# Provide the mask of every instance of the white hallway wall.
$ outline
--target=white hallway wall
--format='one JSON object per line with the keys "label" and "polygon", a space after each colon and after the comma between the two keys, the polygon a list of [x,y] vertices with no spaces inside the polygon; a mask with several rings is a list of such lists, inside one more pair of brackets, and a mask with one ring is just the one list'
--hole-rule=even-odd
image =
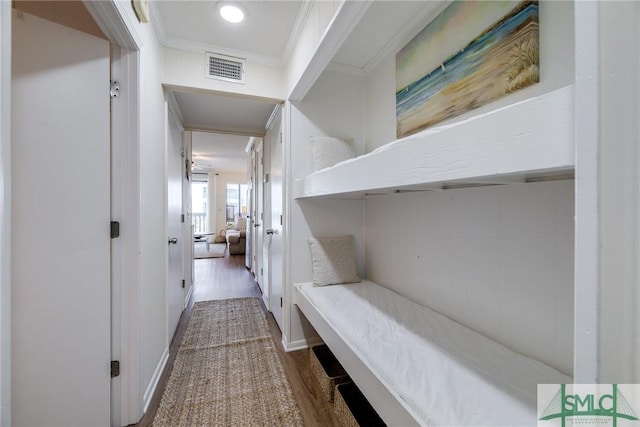
{"label": "white hallway wall", "polygon": [[[598,142],[600,168],[599,173],[600,256],[599,275],[599,324],[598,351],[599,363],[596,380],[602,383],[640,383],[640,269],[640,214],[640,176],[638,170],[640,159],[640,127],[638,123],[640,110],[640,2],[598,2],[599,15],[594,23],[600,28],[599,36],[600,50],[598,57],[600,101],[598,132],[591,133],[593,128],[586,129],[587,138],[595,138]],[[582,31],[588,32],[589,28],[583,27]],[[584,117],[591,122],[592,117]]]}
{"label": "white hallway wall", "polygon": [[[290,122],[289,136],[285,139],[289,142],[289,157],[285,157],[288,180],[288,185],[292,185],[293,180],[305,177],[313,172],[313,157],[309,145],[309,135],[322,136],[331,136],[352,139],[358,153],[362,153],[364,145],[363,127],[364,87],[363,80],[355,76],[329,71],[325,71],[302,101],[289,104],[285,114],[285,123]],[[308,236],[323,237],[349,234],[354,236],[356,245],[358,274],[365,274],[365,244],[364,231],[363,200],[324,200],[289,200],[289,224],[284,230],[289,250],[285,263],[286,273],[285,283],[291,287],[284,292],[293,292],[291,285],[297,283],[312,281],[311,257],[307,241]],[[305,339],[312,339],[316,334],[289,297],[291,306],[284,313],[284,332],[289,347],[294,348],[305,344]]]}
{"label": "white hallway wall", "polygon": [[303,75],[313,58],[315,52],[319,46],[326,32],[327,27],[331,24],[332,19],[339,8],[342,2],[334,0],[327,0],[323,1],[312,2],[310,7],[307,13],[306,20],[302,26],[299,36],[294,47],[286,69],[286,93],[290,94]]}
{"label": "white hallway wall", "polygon": [[[539,359],[568,374],[573,373],[573,180],[556,184],[515,186],[511,188],[474,189],[392,196],[366,200],[366,264],[369,277],[482,333],[516,350]],[[540,47],[541,81],[537,84],[448,121],[453,122],[477,115],[572,84],[574,77],[573,2],[540,2]],[[395,55],[391,55],[366,77],[366,111],[365,128],[367,153],[395,139]],[[379,248],[383,241],[396,254],[390,257]],[[545,236],[552,240],[540,240],[539,236]]]}
{"label": "white hallway wall", "polygon": [[574,181],[563,181],[401,194],[370,198],[366,202],[366,251],[367,277],[423,305],[428,306],[481,333],[515,350],[544,362],[570,375],[573,370],[573,273]]}
{"label": "white hallway wall", "polygon": [[276,100],[282,99],[284,95],[284,69],[280,67],[261,64],[249,61],[246,64],[246,83],[242,85],[206,78],[203,72],[205,57],[203,53],[192,52],[179,49],[164,47],[164,72],[163,83],[170,88],[187,88],[224,93],[247,95],[252,97]]}

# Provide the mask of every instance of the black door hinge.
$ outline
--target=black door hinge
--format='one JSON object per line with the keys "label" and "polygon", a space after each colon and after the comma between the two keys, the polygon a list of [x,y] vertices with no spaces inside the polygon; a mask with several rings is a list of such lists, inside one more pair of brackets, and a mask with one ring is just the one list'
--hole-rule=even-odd
{"label": "black door hinge", "polygon": [[185,288],[186,283],[185,279],[182,279],[182,288]]}
{"label": "black door hinge", "polygon": [[119,81],[115,80],[111,80],[110,83],[110,98],[116,98],[120,96],[120,85]]}
{"label": "black door hinge", "polygon": [[282,309],[283,305],[283,299],[281,296],[280,301],[280,306]]}
{"label": "black door hinge", "polygon": [[111,362],[111,378],[114,378],[119,376],[120,374],[120,362],[116,360],[112,361]]}
{"label": "black door hinge", "polygon": [[184,223],[185,221],[185,215],[183,214],[181,214],[181,223]]}
{"label": "black door hinge", "polygon": [[111,238],[118,238],[120,235],[120,223],[117,221],[111,221],[110,226],[110,232]]}

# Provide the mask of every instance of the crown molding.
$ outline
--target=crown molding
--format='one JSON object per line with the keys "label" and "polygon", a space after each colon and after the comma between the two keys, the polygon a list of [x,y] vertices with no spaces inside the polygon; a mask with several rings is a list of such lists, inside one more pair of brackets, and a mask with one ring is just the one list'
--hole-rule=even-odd
{"label": "crown molding", "polygon": [[283,107],[283,103],[280,103],[275,106],[266,124],[265,129],[267,132],[272,126],[272,124],[282,116]]}
{"label": "crown molding", "polygon": [[157,2],[153,1],[149,1],[151,19],[151,23],[155,31],[157,37],[162,44],[166,38],[166,33]]}
{"label": "crown molding", "polygon": [[308,1],[302,1],[299,11],[284,49],[282,59],[282,64],[286,65],[289,61],[306,23],[316,0],[312,0]]}
{"label": "crown molding", "polygon": [[175,115],[178,120],[180,124],[181,130],[184,130],[182,123],[184,123],[184,117],[175,97],[173,91],[166,91],[166,100],[168,105],[168,109]]}

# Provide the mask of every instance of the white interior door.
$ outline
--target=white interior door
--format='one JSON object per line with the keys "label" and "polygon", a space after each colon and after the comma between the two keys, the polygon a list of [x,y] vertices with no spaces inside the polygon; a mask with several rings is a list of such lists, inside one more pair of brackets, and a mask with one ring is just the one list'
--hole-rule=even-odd
{"label": "white interior door", "polygon": [[265,136],[262,148],[263,160],[263,177],[262,182],[263,192],[262,241],[262,245],[260,251],[262,277],[261,286],[263,300],[268,311],[272,311],[272,305],[270,279],[271,279],[269,255],[272,237],[270,228],[271,222],[270,169],[269,165],[270,147],[272,143],[272,136],[273,130],[269,128]]}
{"label": "white interior door", "polygon": [[255,249],[254,253],[255,275],[256,282],[258,283],[264,295],[265,291],[263,283],[263,239],[264,203],[264,141],[260,140],[256,147],[257,164],[256,181],[256,213],[253,228],[254,226]]}
{"label": "white interior door", "polygon": [[183,253],[184,236],[182,219],[183,207],[183,197],[182,192],[183,188],[182,169],[182,127],[169,108],[167,116],[167,223],[168,258],[167,291],[167,335],[169,343],[174,334],[184,307],[184,291],[183,284],[184,276]]}
{"label": "white interior door", "polygon": [[194,276],[194,260],[193,245],[192,208],[191,173],[190,168],[192,156],[192,135],[191,131],[183,131],[183,144],[184,156],[181,162],[181,177],[182,181],[184,221],[182,225],[183,231],[183,260],[185,285],[184,292],[184,303],[183,307],[186,308],[193,289]]}
{"label": "white interior door", "polygon": [[246,235],[245,265],[245,266],[252,271],[253,241],[252,236],[253,232],[252,227],[253,220],[254,190],[255,185],[254,168],[255,156],[252,148],[251,152],[251,156],[247,163],[248,189],[248,213]]}
{"label": "white interior door", "polygon": [[110,131],[109,104],[110,53],[108,41],[26,14],[14,12],[13,27],[12,108],[12,424],[18,426],[63,425],[67,426],[110,425]]}
{"label": "white interior door", "polygon": [[266,226],[270,242],[265,263],[268,264],[271,310],[278,325],[282,328],[282,308],[283,282],[283,256],[284,252],[283,231],[283,152],[281,118],[279,116],[273,123],[269,133],[269,180],[268,184],[269,190],[269,207],[270,211],[268,216],[269,222]]}
{"label": "white interior door", "polygon": [[251,187],[251,217],[248,225],[251,235],[250,239],[251,249],[251,265],[250,269],[256,278],[259,272],[257,262],[257,258],[260,254],[260,249],[257,244],[257,233],[259,229],[255,224],[259,224],[258,201],[258,197],[259,187],[262,182],[258,172],[258,165],[261,158],[258,152],[258,146],[262,143],[262,138],[255,138],[251,151],[252,174],[251,177],[252,182]]}

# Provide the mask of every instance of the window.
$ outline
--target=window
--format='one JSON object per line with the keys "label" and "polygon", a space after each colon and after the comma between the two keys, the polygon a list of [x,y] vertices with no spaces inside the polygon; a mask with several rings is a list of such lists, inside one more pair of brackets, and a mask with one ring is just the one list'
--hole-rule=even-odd
{"label": "window", "polygon": [[228,224],[234,222],[237,215],[246,216],[248,211],[248,184],[228,183],[226,189],[226,220]]}
{"label": "window", "polygon": [[209,198],[208,193],[208,174],[193,174],[192,183],[192,222],[194,233],[207,233],[209,228],[208,213],[208,202]]}

